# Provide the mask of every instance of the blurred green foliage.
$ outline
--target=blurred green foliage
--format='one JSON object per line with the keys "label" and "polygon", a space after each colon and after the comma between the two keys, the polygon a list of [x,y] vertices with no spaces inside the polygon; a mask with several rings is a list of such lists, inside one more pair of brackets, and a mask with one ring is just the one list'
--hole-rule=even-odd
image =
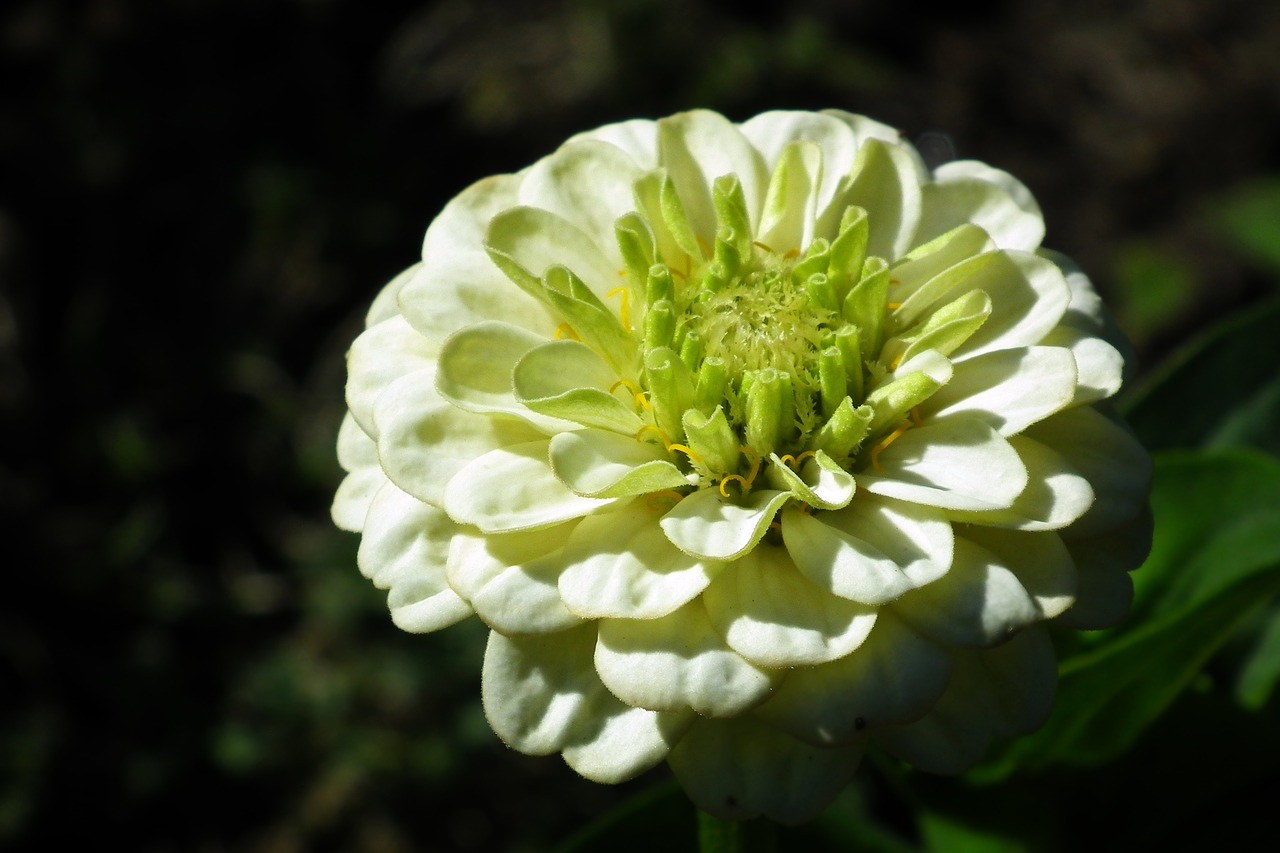
{"label": "blurred green foliage", "polygon": [[[648,849],[693,844],[693,817],[662,769],[616,789],[585,782],[555,760],[514,755],[487,730],[477,698],[483,631],[473,623],[424,640],[393,629],[380,594],[355,572],[355,540],[328,524],[345,351],[376,288],[415,258],[426,223],[470,180],[523,167],[576,131],[613,120],[708,105],[740,120],[769,107],[852,108],[938,143],[929,147],[987,160],[1025,179],[1047,212],[1050,245],[1077,259],[1116,306],[1148,367],[1125,411],[1148,446],[1165,452],[1156,485],[1157,557],[1138,577],[1140,620],[1064,652],[1063,704],[1084,728],[1057,721],[966,779],[932,779],[874,759],[822,818],[779,839],[800,849],[1003,850],[1259,848],[1277,796],[1280,730],[1276,725],[1280,638],[1270,506],[1280,431],[1280,323],[1274,303],[1278,224],[1280,7],[1241,0],[1191,0],[1180,4],[996,3],[923,15],[908,4],[798,0],[756,16],[714,0],[398,0],[370,5],[349,0],[20,0],[0,9],[0,511],[14,542],[0,613],[0,846],[46,851],[111,840],[133,850],[445,850]],[[991,768],[1022,768],[1003,782]]]}

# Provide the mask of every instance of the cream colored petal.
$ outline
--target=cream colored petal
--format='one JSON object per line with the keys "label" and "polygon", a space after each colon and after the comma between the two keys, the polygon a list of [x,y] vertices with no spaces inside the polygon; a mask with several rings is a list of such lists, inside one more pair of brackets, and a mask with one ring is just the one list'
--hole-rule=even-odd
{"label": "cream colored petal", "polygon": [[702,595],[712,622],[731,648],[753,663],[770,669],[823,663],[840,658],[859,647],[876,621],[876,609],[831,594],[802,576],[785,550],[763,543],[722,572]]}
{"label": "cream colored petal", "polygon": [[1029,474],[1028,485],[1009,508],[978,512],[954,511],[950,515],[954,521],[1032,531],[1062,530],[1088,512],[1095,500],[1094,488],[1061,455],[1048,446],[1024,435],[1010,437],[1009,443],[1017,452]]}
{"label": "cream colored petal", "polygon": [[1044,236],[1044,223],[1040,208],[1025,185],[1008,173],[979,162],[970,160],[949,162],[934,170],[934,181],[924,186],[923,213],[916,239],[918,245],[965,222],[975,223],[989,233],[1001,248],[1031,251],[1038,247]]}
{"label": "cream colored petal", "polygon": [[[614,223],[622,215],[634,210],[633,185],[644,171],[629,154],[608,142],[590,139],[579,139],[568,142],[529,169],[519,189],[520,204],[549,211],[575,225],[600,249],[616,268],[621,268],[622,261],[614,237]],[[585,281],[587,273],[575,270]],[[566,260],[558,261],[574,269]]]}
{"label": "cream colored petal", "polygon": [[674,545],[689,554],[709,560],[733,560],[749,551],[765,533],[777,512],[790,498],[790,493],[773,490],[757,489],[740,502],[724,498],[715,489],[701,489],[680,500],[659,522],[662,529]]}
{"label": "cream colored petal", "polygon": [[583,139],[599,140],[612,145],[624,151],[644,170],[651,170],[658,165],[657,135],[656,122],[648,119],[634,119],[607,125],[575,135],[568,141],[572,142]]}
{"label": "cream colored petal", "polygon": [[892,261],[904,256],[911,247],[921,212],[921,175],[910,153],[900,145],[888,144],[877,139],[870,139],[860,145],[848,188],[843,195],[844,204],[861,206],[868,211],[870,231],[867,253]]}
{"label": "cream colored petal", "polygon": [[498,268],[482,248],[439,254],[421,267],[416,275],[399,293],[398,310],[412,326],[438,349],[452,334],[465,327],[486,321],[496,321],[523,328],[545,338],[552,336],[558,323],[539,302],[515,286]]}
{"label": "cream colored petal", "polygon": [[581,497],[570,490],[553,473],[548,460],[549,441],[544,440],[507,446],[482,455],[467,465],[450,480],[445,489],[443,505],[450,516],[461,523],[473,524],[485,533],[511,532],[549,526],[585,516],[611,505],[613,501]]}
{"label": "cream colored petal", "polygon": [[697,236],[709,247],[714,244],[716,224],[711,188],[715,179],[726,174],[736,174],[741,184],[753,226],[758,227],[768,176],[761,155],[732,123],[719,114],[704,110],[696,110],[658,120],[659,162],[671,177]]}
{"label": "cream colored petal", "polygon": [[476,613],[490,628],[507,635],[553,633],[581,624],[583,620],[565,607],[558,591],[558,580],[564,564],[562,554],[558,550],[542,557],[509,567],[483,585],[469,600]]}
{"label": "cream colored petal", "polygon": [[748,717],[721,720],[696,720],[672,750],[668,762],[681,785],[699,809],[724,820],[742,820],[762,815],[783,824],[798,824],[812,819],[824,810],[854,775],[865,747],[860,743],[845,747],[819,748],[805,744]]}
{"label": "cream colored petal", "polygon": [[501,447],[538,440],[542,435],[523,421],[510,417],[473,414],[442,401],[434,387],[433,376],[425,370],[394,381],[381,396],[375,409],[374,418],[379,434],[377,448],[383,470],[400,488],[421,500],[439,506],[443,500],[445,486],[458,471],[483,454]]}
{"label": "cream colored petal", "polygon": [[865,643],[851,654],[830,663],[792,670],[770,699],[754,711],[754,715],[805,742],[818,746],[849,745],[890,725],[913,721],[926,713],[947,687],[952,669],[949,653],[922,637],[890,613],[882,611]]}
{"label": "cream colored petal", "polygon": [[1074,560],[1059,536],[1051,531],[1031,532],[967,525],[960,535],[995,555],[1003,566],[1013,573],[1035,602],[1042,618],[1052,618],[1060,615],[1074,604],[1078,585],[1078,576]]}
{"label": "cream colored petal", "polygon": [[510,568],[534,564],[560,550],[578,522],[572,521],[555,526],[535,530],[497,534],[485,534],[466,526],[461,527],[451,540],[446,571],[449,584],[463,598],[469,600],[477,596],[485,586]]}
{"label": "cream colored petal", "polygon": [[1129,430],[1113,422],[1093,407],[1078,407],[1060,413],[1029,428],[1025,434],[1060,454],[1070,468],[1089,481],[1096,498],[1090,509],[1072,525],[1073,537],[1093,536],[1137,516],[1146,507],[1152,470],[1150,457]]}
{"label": "cream colored petal", "polygon": [[956,362],[992,351],[1038,344],[1057,324],[1063,315],[1070,300],[1070,290],[1060,270],[1053,264],[1038,256],[1020,252],[1000,252],[992,262],[981,267],[969,282],[961,284],[967,291],[976,288],[985,291],[992,299],[993,313],[981,328],[951,355]]}
{"label": "cream colored petal", "polygon": [[331,517],[338,528],[351,532],[359,532],[363,529],[370,504],[378,490],[389,481],[387,477],[377,465],[358,469],[348,474],[340,483],[331,506]]}
{"label": "cream colored petal", "polygon": [[346,401],[351,414],[363,431],[376,440],[377,434],[373,411],[378,398],[393,381],[409,373],[434,369],[436,348],[410,326],[403,318],[395,316],[368,329],[355,339],[347,356],[348,378],[346,389]]}
{"label": "cream colored petal", "polygon": [[418,633],[435,631],[454,624],[471,615],[472,608],[456,594],[447,582],[446,569],[449,547],[458,527],[443,512],[419,501],[388,482],[376,495],[371,504],[357,556],[357,563],[362,573],[379,588],[390,590],[388,599],[393,622],[404,630]]}
{"label": "cream colored petal", "polygon": [[957,416],[977,417],[1006,437],[1017,434],[1031,424],[1043,419],[1072,403],[1076,390],[1077,373],[1075,359],[1068,349],[1048,346],[1036,346],[993,351],[955,365],[951,380],[921,405],[921,414],[929,416],[935,421]]}
{"label": "cream colored petal", "polygon": [[771,177],[757,234],[757,242],[769,247],[773,252],[782,255],[804,248],[812,240],[816,210],[817,193],[822,173],[822,150],[815,144],[796,140],[785,148]]}
{"label": "cream colored petal", "polygon": [[927,772],[954,774],[963,772],[981,759],[992,738],[1026,733],[1041,725],[1049,713],[1056,688],[1056,663],[1051,642],[1041,628],[1024,632],[1002,646],[982,651],[957,651],[951,685],[932,711],[921,720],[885,735],[877,741],[892,753]]}
{"label": "cream colored petal", "polygon": [[846,205],[832,205],[856,157],[857,140],[849,125],[829,115],[802,111],[773,111],[757,115],[740,126],[741,132],[763,156],[766,169],[772,172],[787,144],[798,140],[816,144],[822,151],[821,179],[815,194],[817,217],[821,226],[817,232],[818,236],[833,237]]}
{"label": "cream colored petal", "polygon": [[501,414],[516,417],[549,434],[577,427],[573,422],[541,415],[531,411],[515,398],[512,378],[515,367],[528,352],[547,343],[546,339],[518,327],[496,322],[486,322],[469,327],[452,336],[441,350],[435,388],[442,398],[467,411],[479,414]]}
{"label": "cream colored petal", "polygon": [[570,610],[585,618],[653,619],[667,614],[699,595],[726,564],[693,557],[676,548],[657,525],[657,513],[642,499],[618,511],[582,519],[566,542],[564,558],[567,566],[559,581],[561,596]]}
{"label": "cream colored petal", "polygon": [[807,578],[839,596],[867,604],[881,604],[894,599],[909,590],[935,580],[947,571],[952,561],[953,539],[951,528],[941,510],[890,500],[871,495],[860,498],[843,511],[808,515],[791,510],[783,514],[782,529],[784,541],[797,566]]}
{"label": "cream colored petal", "polygon": [[375,297],[366,314],[365,322],[366,328],[376,325],[398,314],[398,298],[400,293],[419,273],[422,267],[422,263],[416,263],[395,276]]}
{"label": "cream colored petal", "polygon": [[423,245],[423,259],[428,264],[436,262],[439,257],[452,255],[462,251],[480,251],[490,221],[499,211],[518,205],[517,195],[521,179],[519,175],[498,175],[483,179],[471,185],[446,205],[427,230]]}
{"label": "cream colored petal", "polygon": [[348,410],[344,416],[339,428],[337,443],[337,455],[340,466],[347,472],[352,472],[362,468],[379,465],[375,441],[364,433]]}
{"label": "cream colored petal", "polygon": [[669,454],[661,447],[603,430],[582,430],[560,434],[552,438],[549,454],[550,464],[557,478],[577,494],[590,497],[611,498],[646,494],[688,486],[688,479],[670,460]]}
{"label": "cream colored petal", "polygon": [[504,211],[493,219],[485,239],[485,246],[495,264],[499,264],[515,284],[536,296],[540,293],[541,281],[551,266],[563,266],[575,273],[602,302],[607,302],[609,292],[625,282],[619,274],[623,268],[612,229],[604,234],[586,231],[570,220],[550,211],[522,205]]}
{"label": "cream colored petal", "polygon": [[566,762],[583,776],[609,785],[630,778],[659,763],[690,722],[689,715],[657,713],[627,706],[609,694],[595,672],[592,660],[596,626],[590,624],[559,633],[510,638],[493,631],[490,636],[482,674],[482,695],[486,716],[497,735],[513,748],[533,756],[563,751]]}
{"label": "cream colored petal", "polygon": [[956,537],[952,568],[938,580],[906,594],[889,605],[897,615],[925,636],[942,644],[976,647],[989,647],[1005,641],[1012,635],[1040,619],[1039,608],[1028,592],[994,554],[964,538]]}
{"label": "cream colored petal", "polygon": [[600,677],[613,694],[627,704],[659,711],[681,711],[690,709],[703,716],[724,717],[739,715],[766,698],[776,680],[774,674],[755,666],[727,647],[713,628],[701,601],[695,600],[665,616],[653,619],[602,619],[599,624],[599,637],[595,652],[595,664]]}
{"label": "cream colored petal", "polygon": [[864,490],[884,496],[940,508],[970,511],[984,511],[1009,508],[1028,485],[1028,470],[1009,442],[984,423],[970,418],[955,418],[948,421],[909,429],[878,455],[881,473],[865,470],[857,476],[859,484]]}
{"label": "cream colored petal", "polygon": [[1049,346],[1064,347],[1070,351],[1076,363],[1078,379],[1071,405],[1076,406],[1094,403],[1114,395],[1122,386],[1125,363],[1124,357],[1114,346],[1088,332],[1061,325],[1046,335],[1042,343]]}

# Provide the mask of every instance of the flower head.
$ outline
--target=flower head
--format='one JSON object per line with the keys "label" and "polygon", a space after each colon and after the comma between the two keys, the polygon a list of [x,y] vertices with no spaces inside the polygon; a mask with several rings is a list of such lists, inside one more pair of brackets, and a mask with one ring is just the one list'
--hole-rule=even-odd
{"label": "flower head", "polygon": [[1090,282],[1064,258],[1039,249],[1044,223],[1028,190],[1009,174],[969,160],[929,169],[895,130],[850,113],[774,112],[736,126],[713,112],[689,112],[658,121],[628,121],[577,136],[523,172],[481,180],[450,203],[427,231],[422,260],[383,289],[349,355],[348,409],[337,450],[348,475],[333,504],[338,525],[363,533],[358,565],[388,595],[393,621],[408,631],[434,631],[476,614],[492,629],[483,667],[484,710],[502,740],[528,754],[560,753],[584,777],[619,782],[666,760],[697,805],[715,815],[800,821],[817,813],[847,780],[870,743],[926,769],[953,773],[977,761],[991,738],[1026,732],[1042,722],[1052,699],[1056,668],[1043,623],[1091,628],[1114,624],[1129,606],[1129,571],[1144,558],[1148,456],[1098,404],[1119,390],[1123,363]]}

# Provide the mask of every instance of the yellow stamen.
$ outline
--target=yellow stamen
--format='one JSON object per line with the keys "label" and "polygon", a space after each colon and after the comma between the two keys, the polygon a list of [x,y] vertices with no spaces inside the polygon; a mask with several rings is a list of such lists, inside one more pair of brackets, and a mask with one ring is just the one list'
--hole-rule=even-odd
{"label": "yellow stamen", "polygon": [[666,433],[660,427],[650,424],[642,427],[635,435],[635,439],[642,442],[645,440],[641,437],[647,432],[651,431],[656,432],[664,446],[669,446],[671,442]]}
{"label": "yellow stamen", "polygon": [[799,247],[790,250],[783,255],[784,260],[791,260],[799,256],[800,252]]}
{"label": "yellow stamen", "polygon": [[753,245],[771,254],[777,254],[772,248],[760,241],[753,241]]}
{"label": "yellow stamen", "polygon": [[741,483],[743,493],[748,492],[759,472],[761,461],[759,456],[752,448],[745,446],[740,446],[739,450],[751,459],[751,469],[745,477],[735,474],[726,475],[720,480],[719,491],[723,497],[730,497],[725,490],[725,484],[731,480],[735,480]]}
{"label": "yellow stamen", "polygon": [[806,451],[797,456],[793,456],[787,454],[780,457],[780,461],[794,470],[798,471],[800,466],[807,458],[816,456],[815,451]]}
{"label": "yellow stamen", "polygon": [[896,430],[876,445],[870,452],[870,459],[872,466],[876,472],[883,473],[883,469],[878,462],[878,456],[882,452],[895,441],[911,427],[910,421],[904,421]]}
{"label": "yellow stamen", "polygon": [[704,257],[708,258],[712,257],[713,253],[712,249],[708,246],[704,240],[700,237],[695,236],[696,241],[704,253]]}
{"label": "yellow stamen", "polygon": [[621,324],[627,332],[633,331],[629,319],[629,287],[621,286],[612,290],[607,293],[607,298],[611,298],[616,295],[620,294],[620,316]]}
{"label": "yellow stamen", "polygon": [[887,302],[886,306],[888,310],[895,310],[899,309],[903,304],[899,302]]}
{"label": "yellow stamen", "polygon": [[911,407],[910,414],[915,426],[919,427],[923,425],[922,424],[918,409],[918,405],[917,407]]}
{"label": "yellow stamen", "polygon": [[690,460],[696,464],[701,465],[702,461],[698,455],[690,448],[685,445],[676,443],[666,445],[667,452],[673,452],[678,451],[684,453]]}
{"label": "yellow stamen", "polygon": [[579,337],[568,323],[562,323],[556,328],[554,336],[556,340],[570,339],[576,341],[580,340]]}
{"label": "yellow stamen", "polygon": [[614,393],[619,387],[624,387],[633,393],[635,406],[650,411],[651,407],[644,392],[639,389],[635,384],[627,380],[619,380],[612,385],[609,390],[610,394]]}

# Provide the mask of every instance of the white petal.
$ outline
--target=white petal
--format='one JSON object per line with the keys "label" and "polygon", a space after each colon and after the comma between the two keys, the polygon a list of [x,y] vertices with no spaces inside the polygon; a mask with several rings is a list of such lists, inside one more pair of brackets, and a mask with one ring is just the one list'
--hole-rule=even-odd
{"label": "white petal", "polygon": [[377,324],[389,319],[399,313],[397,302],[400,292],[417,276],[423,264],[417,263],[407,268],[392,279],[375,297],[366,315],[365,322],[366,328]]}
{"label": "white petal", "polygon": [[691,709],[701,715],[715,717],[736,716],[765,699],[776,680],[772,674],[753,665],[728,648],[713,628],[701,602],[695,600],[666,616],[655,619],[604,619],[599,622],[599,638],[595,653],[595,665],[604,684],[624,703],[653,710],[676,711]]}
{"label": "white petal", "polygon": [[573,421],[583,426],[598,427],[633,437],[645,424],[636,413],[634,402],[622,402],[609,391],[618,385],[618,376],[597,353],[584,344],[569,339],[542,344],[529,352],[515,365],[512,379],[515,398],[525,406],[544,415]]}
{"label": "white petal", "polygon": [[469,600],[477,596],[485,586],[510,568],[535,564],[560,550],[578,522],[568,522],[560,525],[536,530],[497,534],[484,534],[468,527],[462,527],[455,535],[451,543],[446,570],[449,584],[463,598]]}
{"label": "white petal", "polygon": [[446,511],[457,521],[476,525],[482,531],[491,533],[525,530],[548,526],[584,516],[610,505],[612,501],[581,497],[570,490],[552,472],[548,459],[549,441],[543,440],[504,447],[487,453],[468,464],[452,478],[446,486],[443,501]]}
{"label": "white petal", "polygon": [[754,712],[758,717],[804,741],[819,746],[850,744],[888,725],[913,721],[926,713],[947,687],[951,671],[950,655],[887,612],[882,612],[864,644],[849,655],[827,664],[792,670],[772,698]]}
{"label": "white petal", "polygon": [[1121,622],[1127,614],[1134,595],[1133,583],[1129,572],[1141,565],[1150,550],[1153,531],[1153,518],[1148,508],[1133,519],[1102,535],[1068,542],[1067,546],[1078,572],[1078,587],[1074,606],[1057,619],[1059,623],[1080,630],[1095,630],[1113,627]]}
{"label": "white petal", "polygon": [[543,557],[515,566],[508,567],[478,590],[469,600],[479,618],[495,630],[508,635],[557,632],[581,624],[583,620],[565,607],[558,591],[558,580],[563,567],[563,558],[558,550]]}
{"label": "white petal", "polygon": [[1096,535],[1138,515],[1146,505],[1152,469],[1150,457],[1129,431],[1113,422],[1094,408],[1078,407],[1060,413],[1027,429],[1027,436],[1046,445],[1061,455],[1069,467],[1090,482],[1096,498],[1089,511],[1072,524],[1072,534],[1077,537]]}
{"label": "white petal", "polygon": [[582,519],[565,545],[566,568],[559,580],[561,596],[570,610],[585,618],[620,617],[634,619],[652,619],[669,613],[697,596],[727,564],[700,560],[677,549],[658,526],[656,513],[640,500],[618,511]]}
{"label": "white petal", "polygon": [[743,820],[761,815],[785,824],[798,824],[816,817],[849,781],[861,760],[863,744],[833,748],[813,748],[747,717],[724,720],[697,720],[672,750],[668,762],[683,788],[699,809],[724,820]]}
{"label": "white petal", "polygon": [[1075,360],[1069,350],[1057,347],[1037,346],[994,351],[956,364],[950,381],[921,406],[922,415],[931,415],[934,421],[958,415],[976,416],[1008,438],[1070,404],[1075,393],[1077,377]]}
{"label": "white petal", "polygon": [[917,164],[902,146],[871,139],[863,143],[859,149],[848,188],[843,195],[843,204],[861,206],[868,211],[869,228],[868,253],[893,261],[903,256],[911,246],[921,211],[921,176]]}
{"label": "white petal", "polygon": [[832,202],[856,155],[857,140],[850,127],[833,116],[803,111],[773,111],[757,115],[740,126],[741,133],[763,154],[766,169],[771,173],[786,145],[792,141],[801,140],[816,144],[822,151],[821,181],[815,194],[816,208],[820,224],[831,220],[828,233],[820,229],[818,235],[830,237],[844,212],[844,204],[829,214],[828,209],[833,207]]}
{"label": "white petal", "polygon": [[1000,252],[995,261],[982,267],[965,286],[965,291],[977,288],[987,293],[992,301],[994,311],[981,328],[952,354],[953,360],[958,361],[992,351],[1037,344],[1054,328],[1063,315],[1070,300],[1070,290],[1060,270],[1050,262],[1037,256],[1019,252]]}
{"label": "white petal", "polygon": [[495,263],[501,263],[503,269],[521,288],[532,291],[534,295],[541,293],[541,280],[550,266],[563,266],[575,273],[601,301],[606,301],[608,292],[623,282],[619,275],[621,262],[612,246],[616,245],[611,226],[606,235],[585,231],[568,219],[541,208],[522,206],[505,210],[493,219],[486,237],[485,245]]}
{"label": "white petal", "polygon": [[349,411],[344,414],[339,430],[337,441],[337,455],[340,466],[347,472],[353,472],[359,469],[379,465],[375,441],[362,430]]}
{"label": "white petal", "polygon": [[[549,211],[572,223],[591,239],[615,264],[622,264],[614,238],[615,219],[635,209],[632,186],[644,172],[627,153],[607,142],[589,139],[579,139],[567,142],[551,155],[542,159],[528,170],[519,189],[519,203]],[[586,272],[575,270],[586,281]],[[568,261],[559,261],[572,268]]]}
{"label": "white petal", "polygon": [[487,719],[495,732],[504,742],[525,754],[542,755],[557,752],[574,739],[584,725],[589,725],[593,699],[606,690],[595,674],[592,657],[596,634],[594,625],[587,624],[564,632],[517,637],[507,637],[495,631],[490,634],[482,671],[482,698]]}
{"label": "white petal", "polygon": [[521,178],[514,175],[499,175],[483,179],[473,184],[448,203],[427,229],[423,245],[423,255],[425,263],[434,263],[441,257],[457,254],[461,251],[473,251],[481,249],[489,221],[498,213],[517,204],[517,193]]}
{"label": "white petal", "polygon": [[878,455],[882,473],[862,472],[857,477],[864,490],[885,496],[941,508],[974,511],[1009,508],[1028,485],[1027,469],[1009,442],[984,423],[968,418],[956,418],[945,422],[909,429]]}
{"label": "white petal", "polygon": [[731,647],[758,666],[777,668],[824,663],[845,656],[861,644],[876,621],[876,609],[837,597],[809,581],[796,569],[786,551],[763,543],[721,573],[702,595],[712,621]]}
{"label": "white petal", "polygon": [[660,527],[677,547],[689,554],[711,560],[733,560],[750,550],[764,535],[777,512],[790,498],[790,493],[756,488],[740,504],[724,498],[715,489],[703,489],[686,496],[660,520]]}
{"label": "white petal", "polygon": [[557,324],[539,302],[515,286],[497,267],[480,246],[469,249],[434,255],[431,261],[425,264],[399,294],[399,310],[413,327],[438,349],[450,335],[465,327],[486,321],[497,321],[520,327],[545,337],[552,334]]}
{"label": "white petal", "polygon": [[757,228],[768,178],[762,157],[735,126],[722,116],[706,110],[694,110],[658,121],[659,161],[670,176],[697,235],[710,247],[714,243],[716,223],[710,187],[715,179],[727,174],[738,175],[753,226]]}
{"label": "white petal", "polygon": [[394,381],[380,397],[373,413],[379,433],[377,448],[383,470],[400,488],[423,501],[441,505],[446,484],[458,471],[483,454],[504,446],[537,440],[542,436],[525,422],[509,417],[480,415],[465,411],[441,400],[434,388],[433,376],[425,370]]}
{"label": "white petal", "polygon": [[822,151],[816,144],[794,141],[786,147],[771,177],[758,231],[758,242],[769,247],[774,252],[781,254],[806,247],[812,238],[816,209],[816,194],[822,171]]}
{"label": "white petal", "polygon": [[974,525],[964,527],[962,535],[996,556],[1004,567],[1011,571],[1038,606],[1042,618],[1052,618],[1060,615],[1074,604],[1078,581],[1075,563],[1060,537],[1052,531],[1038,532],[1015,531]]}
{"label": "white petal", "polygon": [[1070,405],[1077,406],[1092,403],[1113,396],[1122,386],[1125,363],[1124,357],[1115,347],[1090,333],[1060,325],[1045,337],[1043,344],[1069,349],[1076,363],[1078,376],[1076,390]]}
{"label": "white petal", "polygon": [[540,415],[531,411],[515,399],[512,378],[516,364],[530,351],[548,341],[522,328],[499,322],[486,322],[469,327],[453,335],[445,344],[439,355],[439,367],[436,379],[436,389],[441,396],[464,410],[480,414],[497,413],[517,417],[548,433],[576,428],[572,422]]}
{"label": "white petal", "polygon": [[388,482],[376,495],[370,508],[357,556],[357,563],[362,573],[378,587],[389,590],[389,603],[393,621],[404,630],[414,632],[431,632],[454,624],[471,615],[473,609],[448,586],[446,569],[449,547],[457,526],[443,512],[415,499]]}
{"label": "white petal", "polygon": [[623,150],[644,170],[651,170],[657,166],[657,131],[655,121],[647,119],[634,119],[607,125],[578,134],[571,138],[571,142],[581,139],[591,139],[605,142]]}
{"label": "white petal", "polygon": [[951,527],[939,510],[866,495],[839,512],[822,513],[811,516],[788,510],[783,517],[783,536],[793,560],[806,577],[839,596],[869,604],[880,604],[894,599],[909,590],[934,580],[946,572],[952,561],[953,539]]}
{"label": "white petal", "polygon": [[395,316],[365,330],[353,343],[347,357],[348,377],[346,388],[346,401],[351,414],[364,432],[375,440],[377,435],[373,412],[377,399],[390,383],[404,375],[424,370],[433,370],[435,366],[435,354],[438,348],[417,332],[401,317]]}
{"label": "white petal", "polygon": [[1091,484],[1070,466],[1064,457],[1046,445],[1024,435],[1010,437],[1009,443],[1017,452],[1029,474],[1028,485],[1009,508],[982,512],[957,511],[951,514],[953,520],[1029,531],[1061,530],[1083,516],[1094,503],[1095,495]]}
{"label": "white petal", "polygon": [[953,563],[947,574],[932,583],[905,594],[890,605],[896,614],[927,637],[948,645],[975,646],[991,646],[1003,641],[1040,618],[1039,608],[1015,575],[1003,566],[995,555],[965,539],[956,537]]}
{"label": "white petal", "polygon": [[667,452],[657,445],[640,442],[631,437],[601,430],[584,430],[559,434],[552,439],[550,446],[550,462],[555,475],[578,495],[607,498],[644,494],[687,486],[689,481],[669,459]]}
{"label": "white petal", "polygon": [[933,710],[919,721],[883,736],[879,742],[899,757],[928,772],[955,774],[963,771],[980,760],[992,738],[1027,733],[1042,724],[1051,707],[1056,687],[1056,662],[1051,644],[1042,628],[1024,632],[1000,647],[979,652],[958,651],[951,685]]}
{"label": "white petal", "polygon": [[1038,247],[1044,236],[1044,221],[1038,205],[1025,185],[1008,173],[976,161],[953,161],[934,169],[935,182],[924,185],[923,214],[916,240],[918,245],[965,222],[971,222],[981,227],[992,236],[1000,248],[1031,251]]}
{"label": "white petal", "polygon": [[364,526],[369,507],[376,493],[389,480],[377,465],[358,469],[348,474],[340,483],[331,506],[331,516],[337,527],[352,532],[360,532]]}
{"label": "white petal", "polygon": [[626,705],[606,693],[593,696],[590,711],[575,729],[574,735],[562,750],[564,761],[583,777],[600,784],[617,784],[635,777],[659,764],[693,721],[693,713],[659,713]]}

